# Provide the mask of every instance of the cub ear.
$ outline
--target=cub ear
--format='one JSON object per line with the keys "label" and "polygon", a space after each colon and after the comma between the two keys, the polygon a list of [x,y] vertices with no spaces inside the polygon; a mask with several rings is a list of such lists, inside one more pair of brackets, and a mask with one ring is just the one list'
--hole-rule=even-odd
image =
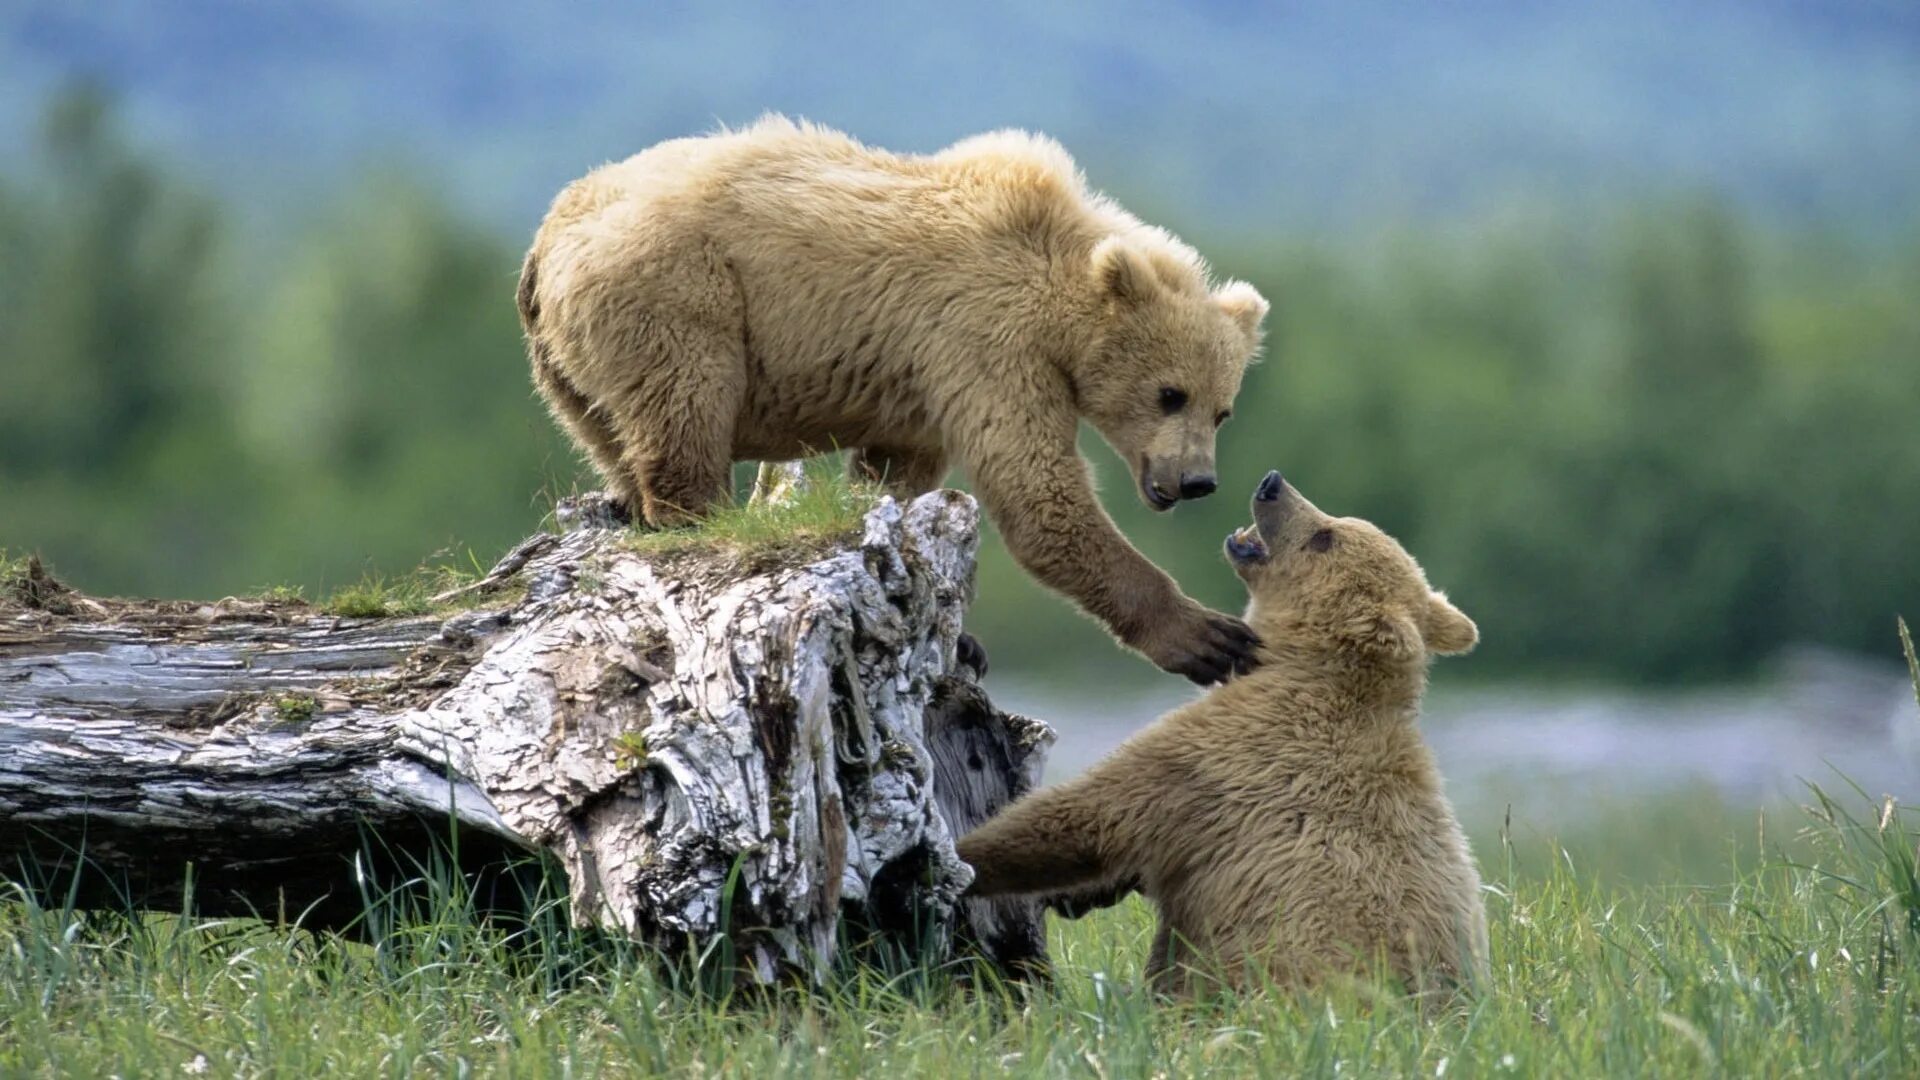
{"label": "cub ear", "polygon": [[1251,284],[1238,281],[1230,281],[1215,291],[1214,298],[1217,305],[1251,338],[1257,341],[1261,335],[1262,323],[1271,308],[1268,302]]}
{"label": "cub ear", "polygon": [[1477,627],[1472,620],[1447,600],[1443,593],[1435,592],[1431,594],[1424,635],[1427,647],[1433,653],[1443,655],[1463,654],[1473,649],[1478,641]]}
{"label": "cub ear", "polygon": [[1411,618],[1399,611],[1387,610],[1355,617],[1343,627],[1347,638],[1363,650],[1377,655],[1396,658],[1411,658],[1418,655],[1422,640],[1419,629]]}
{"label": "cub ear", "polygon": [[1134,304],[1141,303],[1153,296],[1159,289],[1158,281],[1148,260],[1117,234],[1101,240],[1094,248],[1091,256],[1093,272],[1108,294],[1117,300]]}

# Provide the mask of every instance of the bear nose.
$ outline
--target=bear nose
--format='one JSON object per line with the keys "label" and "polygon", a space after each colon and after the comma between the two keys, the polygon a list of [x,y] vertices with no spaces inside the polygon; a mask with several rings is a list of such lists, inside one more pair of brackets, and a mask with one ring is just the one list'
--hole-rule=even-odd
{"label": "bear nose", "polygon": [[1202,498],[1213,493],[1217,487],[1216,477],[1210,474],[1190,475],[1182,474],[1180,481],[1180,495],[1182,499],[1193,499]]}
{"label": "bear nose", "polygon": [[1255,498],[1260,501],[1273,501],[1278,499],[1285,486],[1285,482],[1279,470],[1272,470],[1264,477],[1256,492]]}

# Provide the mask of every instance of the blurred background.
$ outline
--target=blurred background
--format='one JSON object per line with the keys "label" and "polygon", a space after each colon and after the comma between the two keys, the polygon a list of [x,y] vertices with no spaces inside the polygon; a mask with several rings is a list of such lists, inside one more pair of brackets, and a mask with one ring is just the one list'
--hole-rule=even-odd
{"label": "blurred background", "polygon": [[[427,5],[351,0],[0,5],[0,548],[39,552],[87,592],[210,597],[295,585],[311,596],[437,558],[489,562],[588,477],[532,396],[511,299],[519,257],[552,193],[590,167],[662,140],[783,110],[896,150],[928,152],[981,129],[1022,125],[1058,136],[1099,186],[1274,300],[1268,348],[1221,439],[1223,495],[1160,517],[1138,507],[1119,462],[1088,438],[1121,528],[1197,597],[1236,610],[1243,594],[1217,553],[1259,475],[1278,466],[1325,509],[1369,517],[1402,539],[1483,630],[1481,650],[1438,666],[1429,726],[1469,820],[1575,830],[1601,807],[1646,808],[1648,858],[1695,867],[1750,810],[1841,769],[1874,790],[1920,797],[1920,720],[1900,657],[1894,616],[1920,614],[1920,11],[1897,0],[1560,3],[847,4],[536,6],[492,0]],[[1069,772],[1192,691],[1126,654],[989,546],[972,626],[993,655],[996,699],[1062,729],[1055,772]]]}

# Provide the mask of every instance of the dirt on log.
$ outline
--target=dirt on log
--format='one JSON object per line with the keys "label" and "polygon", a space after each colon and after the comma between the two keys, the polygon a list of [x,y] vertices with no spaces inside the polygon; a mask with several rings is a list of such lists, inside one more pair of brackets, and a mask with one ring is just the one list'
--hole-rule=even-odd
{"label": "dirt on log", "polygon": [[1042,723],[996,710],[955,651],[973,582],[979,513],[969,496],[946,490],[903,505],[881,498],[845,541],[747,559],[720,548],[647,556],[589,500],[567,507],[568,532],[532,537],[483,582],[441,599],[464,606],[406,618],[340,618],[296,602],[230,599],[210,604],[115,601],[77,595],[32,566],[17,568],[0,599],[0,874],[50,903],[177,909],[188,893],[203,914],[256,914],[326,930],[358,926],[369,881],[452,858],[493,904],[511,907],[517,881],[499,867],[538,856],[564,872],[574,921],[679,951],[727,937],[742,979],[824,978],[847,940],[876,939],[925,962],[970,950],[1013,975],[1046,962],[1038,904],[961,900],[971,871],[954,856],[953,839],[1037,782],[1053,732]]}

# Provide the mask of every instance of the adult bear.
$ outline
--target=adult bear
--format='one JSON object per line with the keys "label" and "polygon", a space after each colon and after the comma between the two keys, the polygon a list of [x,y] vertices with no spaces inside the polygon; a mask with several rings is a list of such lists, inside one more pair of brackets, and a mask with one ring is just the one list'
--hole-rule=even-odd
{"label": "adult bear", "polygon": [[1197,252],[1094,192],[1057,142],[1019,131],[984,134],[927,157],[884,153],[830,130],[771,117],[743,130],[666,142],[576,180],[556,198],[524,262],[517,298],[537,386],[620,500],[655,527],[685,523],[727,497],[733,461],[789,460],[832,449],[853,449],[852,467],[906,495],[935,488],[957,458],[1018,561],[1163,669],[1209,684],[1250,666],[1255,637],[1242,622],[1199,605],[1124,539],[1098,503],[1075,438],[1084,416],[1130,464],[1141,499],[1158,511],[1215,490],[1214,440],[1259,345],[1267,302],[1246,283],[1212,284]]}

